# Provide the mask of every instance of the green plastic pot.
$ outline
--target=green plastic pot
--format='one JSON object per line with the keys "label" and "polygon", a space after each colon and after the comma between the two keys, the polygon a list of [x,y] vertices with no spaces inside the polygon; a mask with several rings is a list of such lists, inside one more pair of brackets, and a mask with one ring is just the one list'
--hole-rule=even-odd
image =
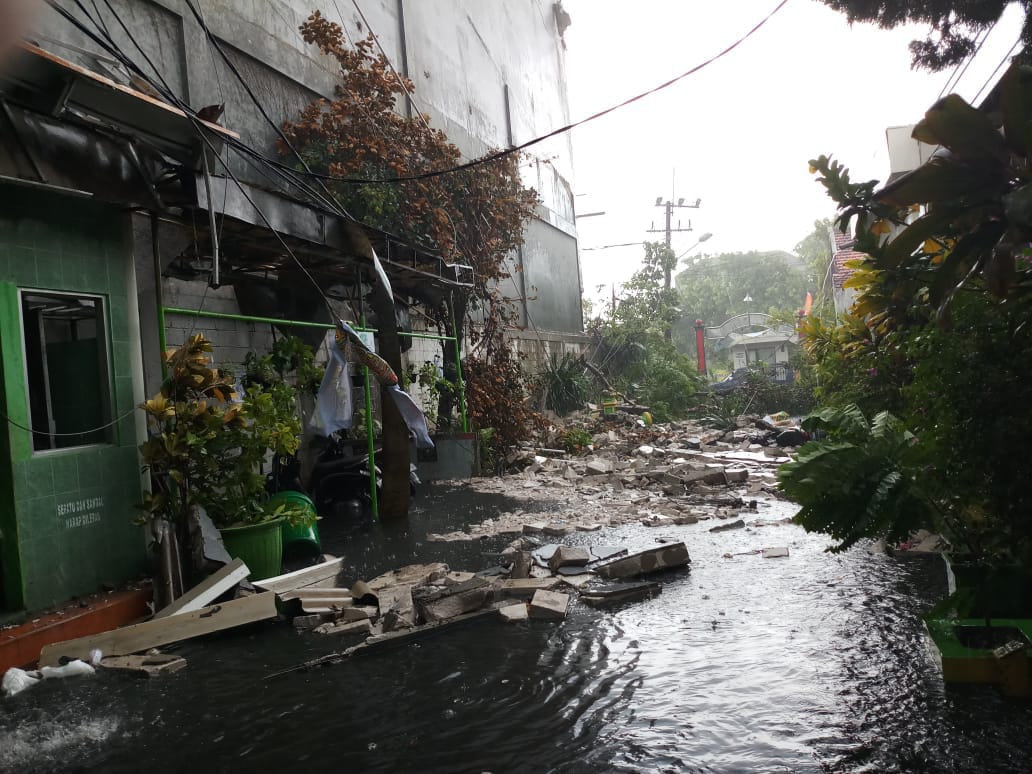
{"label": "green plastic pot", "polygon": [[270,497],[269,506],[272,510],[281,505],[300,506],[308,517],[313,519],[312,524],[305,526],[294,526],[284,519],[281,528],[283,560],[288,561],[303,559],[316,558],[322,553],[320,536],[314,520],[317,516],[314,503],[304,493],[287,489]]}
{"label": "green plastic pot", "polygon": [[269,578],[280,574],[283,548],[281,529],[284,519],[274,519],[256,524],[222,529],[220,531],[227,552],[234,558],[242,559],[250,571],[249,578],[253,581]]}

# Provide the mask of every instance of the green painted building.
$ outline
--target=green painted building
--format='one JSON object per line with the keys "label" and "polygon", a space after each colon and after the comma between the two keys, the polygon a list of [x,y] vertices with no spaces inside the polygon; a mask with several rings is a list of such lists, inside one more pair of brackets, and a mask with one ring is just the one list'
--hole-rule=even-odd
{"label": "green painted building", "polygon": [[137,453],[139,412],[133,409],[143,389],[139,360],[136,290],[126,215],[115,208],[83,198],[0,183],[0,409],[6,418],[0,438],[0,611],[37,610],[133,577],[144,570],[147,555],[144,531],[132,523],[135,505],[141,498],[141,476]]}

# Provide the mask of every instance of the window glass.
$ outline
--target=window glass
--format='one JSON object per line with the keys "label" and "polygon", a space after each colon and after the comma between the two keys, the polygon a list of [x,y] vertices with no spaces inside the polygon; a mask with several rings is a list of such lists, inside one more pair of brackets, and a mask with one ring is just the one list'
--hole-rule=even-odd
{"label": "window glass", "polygon": [[93,296],[22,291],[21,298],[31,423],[34,449],[38,451],[108,442],[110,438],[110,429],[96,430],[111,420],[109,377],[102,298]]}

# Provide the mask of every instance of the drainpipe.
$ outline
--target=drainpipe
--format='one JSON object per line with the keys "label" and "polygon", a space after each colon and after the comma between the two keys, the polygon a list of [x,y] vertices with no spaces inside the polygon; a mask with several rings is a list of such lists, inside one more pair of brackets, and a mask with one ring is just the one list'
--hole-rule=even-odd
{"label": "drainpipe", "polygon": [[[396,10],[398,21],[399,48],[401,73],[404,77],[409,78],[409,68],[404,6],[404,0],[397,0],[396,5]],[[406,117],[412,118],[415,108],[411,94],[406,89]]]}

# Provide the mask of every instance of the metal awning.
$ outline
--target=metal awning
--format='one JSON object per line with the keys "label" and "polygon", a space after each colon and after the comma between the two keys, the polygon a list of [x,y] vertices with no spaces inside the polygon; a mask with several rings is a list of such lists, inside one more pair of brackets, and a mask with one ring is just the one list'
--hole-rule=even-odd
{"label": "metal awning", "polygon": [[22,42],[20,54],[12,59],[0,73],[0,91],[7,100],[56,118],[71,114],[83,121],[112,127],[129,134],[143,138],[169,156],[185,161],[195,158],[201,147],[198,122],[217,148],[225,138],[239,139],[238,133],[215,124],[190,117],[182,110],[162,100],[121,84],[30,43]]}

